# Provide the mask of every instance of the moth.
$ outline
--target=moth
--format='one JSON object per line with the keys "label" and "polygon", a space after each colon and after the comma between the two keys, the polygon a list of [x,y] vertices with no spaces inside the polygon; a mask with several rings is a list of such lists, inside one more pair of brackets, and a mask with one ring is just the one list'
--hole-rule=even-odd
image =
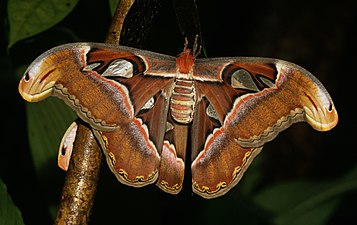
{"label": "moth", "polygon": [[[42,100],[49,96],[55,96],[63,100],[76,112],[79,117],[90,125],[104,152],[108,165],[119,181],[130,186],[140,187],[153,183],[166,192],[176,194],[182,189],[185,167],[186,154],[190,149],[191,159],[192,188],[193,192],[205,198],[213,198],[223,195],[238,183],[256,155],[260,153],[264,144],[272,140],[282,131],[294,123],[305,121],[318,131],[326,131],[331,129],[338,123],[338,115],[332,100],[323,85],[308,71],[292,63],[277,59],[252,57],[218,58],[196,58],[193,50],[187,48],[178,56],[174,57],[134,48],[97,43],[73,43],[55,47],[42,54],[29,66],[19,84],[19,91],[24,99],[30,102]],[[73,140],[73,126],[68,130]]]}

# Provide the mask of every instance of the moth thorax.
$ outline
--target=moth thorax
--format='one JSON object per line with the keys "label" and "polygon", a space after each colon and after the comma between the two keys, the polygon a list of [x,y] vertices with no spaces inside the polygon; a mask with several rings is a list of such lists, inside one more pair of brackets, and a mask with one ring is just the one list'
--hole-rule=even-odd
{"label": "moth thorax", "polygon": [[187,124],[191,122],[193,117],[193,115],[196,99],[196,94],[195,90],[194,81],[190,80],[182,79],[176,79],[175,84],[171,98],[170,105],[171,114],[173,118],[176,122]]}

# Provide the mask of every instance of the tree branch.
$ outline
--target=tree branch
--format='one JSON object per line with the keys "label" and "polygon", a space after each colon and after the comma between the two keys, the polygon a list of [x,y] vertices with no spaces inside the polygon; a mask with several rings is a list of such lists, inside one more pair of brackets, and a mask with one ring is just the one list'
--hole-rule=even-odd
{"label": "tree branch", "polygon": [[72,154],[63,189],[59,208],[56,219],[54,224],[87,224],[93,203],[99,177],[100,167],[101,167],[102,153],[100,148],[91,130],[92,129],[81,121],[78,124],[77,134]]}
{"label": "tree branch", "polygon": [[[73,150],[63,189],[62,191],[61,200],[54,225],[70,224],[75,225],[88,223],[91,210],[93,204],[98,182],[102,158],[102,153],[97,141],[94,136],[90,127],[81,120],[78,124],[76,139],[74,143]],[[110,44],[119,45],[119,40],[124,20],[134,0],[121,0],[118,5],[106,38],[105,42]]]}
{"label": "tree branch", "polygon": [[105,40],[105,43],[116,45],[119,45],[120,37],[125,18],[134,2],[134,0],[121,0],[117,6],[115,13],[112,19],[112,23],[111,24]]}

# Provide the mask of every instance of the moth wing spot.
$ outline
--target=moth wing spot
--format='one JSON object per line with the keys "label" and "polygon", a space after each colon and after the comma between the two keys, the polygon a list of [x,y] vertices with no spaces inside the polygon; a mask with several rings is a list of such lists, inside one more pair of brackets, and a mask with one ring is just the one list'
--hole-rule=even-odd
{"label": "moth wing spot", "polygon": [[108,67],[102,74],[103,77],[108,77],[113,76],[118,77],[131,78],[133,75],[133,67],[132,63],[126,60],[121,59],[117,59],[110,63],[110,64]]}
{"label": "moth wing spot", "polygon": [[216,111],[211,104],[209,104],[206,109],[206,113],[209,117],[218,121],[219,121],[218,115],[217,115]]}
{"label": "moth wing spot", "polygon": [[147,110],[151,109],[154,105],[155,102],[154,97],[151,97],[144,105],[141,109],[142,110]]}
{"label": "moth wing spot", "polygon": [[251,76],[249,72],[243,69],[239,69],[232,74],[231,81],[231,85],[233,88],[237,88],[250,90],[255,91],[259,91],[259,89],[256,85]]}

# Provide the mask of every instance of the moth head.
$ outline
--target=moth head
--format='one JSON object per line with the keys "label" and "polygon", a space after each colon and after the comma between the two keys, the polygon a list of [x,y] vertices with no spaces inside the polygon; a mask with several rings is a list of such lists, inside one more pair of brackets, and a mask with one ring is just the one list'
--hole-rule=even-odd
{"label": "moth head", "polygon": [[18,88],[19,92],[24,99],[30,102],[34,102],[42,100],[46,98],[52,94],[54,89],[55,85],[59,84],[64,75],[67,74],[75,73],[79,70],[82,56],[81,51],[85,50],[85,47],[79,48],[72,47],[65,45],[56,47],[44,53],[32,62],[25,72],[19,84]]}

